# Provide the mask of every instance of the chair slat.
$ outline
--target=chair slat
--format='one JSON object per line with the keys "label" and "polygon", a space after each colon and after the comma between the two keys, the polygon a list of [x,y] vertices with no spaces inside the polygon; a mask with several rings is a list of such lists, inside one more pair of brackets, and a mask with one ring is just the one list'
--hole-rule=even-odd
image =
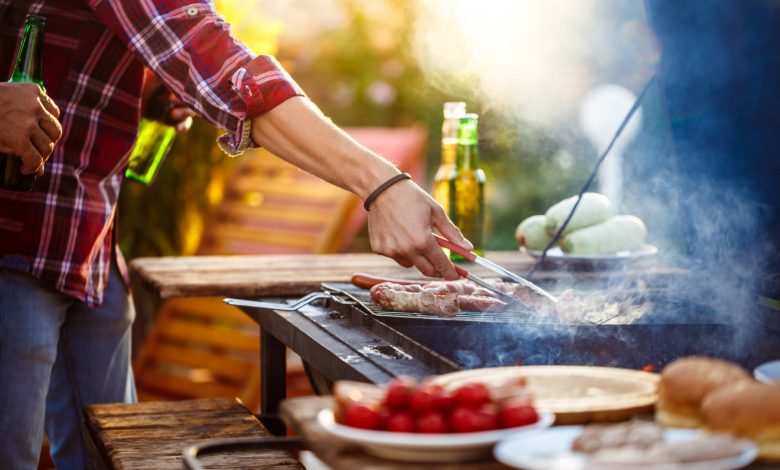
{"label": "chair slat", "polygon": [[138,378],[138,384],[146,389],[172,397],[179,399],[235,397],[235,386],[214,382],[198,382],[181,377],[176,376],[169,373],[163,373],[149,367],[142,376]]}
{"label": "chair slat", "polygon": [[208,351],[172,344],[160,344],[157,348],[153,361],[157,364],[177,365],[192,368],[205,368],[212,371],[214,375],[232,382],[239,383],[260,364],[257,355],[247,353],[240,357],[232,355],[218,354]]}
{"label": "chair slat", "polygon": [[254,334],[249,334],[232,329],[209,325],[200,325],[187,321],[171,321],[168,328],[159,332],[160,338],[165,338],[169,341],[178,341],[182,343],[196,344],[200,344],[207,348],[214,347],[220,347],[230,351],[253,352],[258,350],[259,336]]}

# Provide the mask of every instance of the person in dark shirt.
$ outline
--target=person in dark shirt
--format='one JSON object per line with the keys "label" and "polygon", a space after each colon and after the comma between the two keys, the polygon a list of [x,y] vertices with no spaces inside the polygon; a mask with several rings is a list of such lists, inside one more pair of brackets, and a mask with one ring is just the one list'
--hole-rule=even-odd
{"label": "person in dark shirt", "polygon": [[780,212],[780,65],[780,2],[765,0],[715,0],[706,2],[658,0],[646,0],[649,23],[656,33],[662,52],[658,68],[658,78],[669,122],[683,202],[687,213],[687,247],[690,254],[710,258],[715,244],[730,250],[761,252],[762,257],[771,259],[773,246],[766,243],[773,238],[776,243]]}
{"label": "person in dark shirt", "polygon": [[757,320],[756,300],[774,274],[780,272],[780,51],[780,0],[716,0],[706,1],[646,0],[646,13],[662,49],[657,76],[670,131],[687,254],[698,285],[685,287],[687,291],[699,289],[700,300],[713,307],[716,313],[737,325],[731,355],[744,355],[757,348],[755,331],[767,332]]}

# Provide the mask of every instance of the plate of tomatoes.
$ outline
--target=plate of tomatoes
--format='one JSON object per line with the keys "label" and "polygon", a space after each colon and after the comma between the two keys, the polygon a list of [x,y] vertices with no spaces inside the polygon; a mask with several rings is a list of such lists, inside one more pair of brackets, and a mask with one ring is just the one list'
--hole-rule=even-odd
{"label": "plate of tomatoes", "polygon": [[554,423],[554,415],[535,408],[525,391],[508,397],[505,389],[493,389],[479,382],[468,383],[452,390],[430,383],[417,383],[409,379],[395,379],[384,387],[347,381],[337,382],[334,392],[336,406],[332,409],[324,409],[317,416],[318,423],[328,432],[335,436],[360,446],[368,453],[380,457],[396,460],[422,462],[451,462],[473,460],[489,457],[494,444],[510,434],[544,428]]}

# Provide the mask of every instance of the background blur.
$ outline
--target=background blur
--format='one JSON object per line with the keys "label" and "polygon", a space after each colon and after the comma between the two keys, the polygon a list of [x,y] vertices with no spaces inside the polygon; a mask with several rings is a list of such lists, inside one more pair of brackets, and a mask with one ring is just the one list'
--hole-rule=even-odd
{"label": "background blur", "polygon": [[[276,55],[317,105],[340,126],[408,126],[420,123],[428,132],[426,190],[438,165],[442,104],[446,101],[466,101],[470,112],[480,113],[480,154],[487,177],[487,249],[517,249],[513,230],[524,217],[543,212],[555,202],[578,192],[601,150],[650,74],[659,53],[645,21],[642,1],[624,0],[601,2],[594,0],[356,0],[217,0],[217,8],[233,26],[235,34],[257,52]],[[226,182],[241,160],[254,157],[252,151],[234,160],[222,154],[213,142],[220,132],[197,120],[190,133],[178,138],[155,183],[148,187],[127,181],[120,201],[120,243],[127,257],[194,254],[208,218],[221,199]],[[664,215],[672,209],[667,187],[670,156],[664,146],[663,126],[656,89],[651,91],[638,118],[616,152],[622,155],[622,191],[617,211],[639,215],[647,222],[650,242],[675,245],[675,221]],[[368,250],[365,234],[355,240],[349,250]],[[586,113],[587,99],[601,96],[612,107],[595,100]],[[593,94],[593,89],[622,92],[603,95]]]}

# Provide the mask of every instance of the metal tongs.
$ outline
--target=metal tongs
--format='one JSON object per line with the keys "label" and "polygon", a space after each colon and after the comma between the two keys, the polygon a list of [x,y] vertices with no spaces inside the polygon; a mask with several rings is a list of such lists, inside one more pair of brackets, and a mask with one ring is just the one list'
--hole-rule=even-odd
{"label": "metal tongs", "polygon": [[233,298],[227,298],[223,299],[223,302],[229,305],[240,307],[248,307],[282,311],[297,311],[301,308],[317,300],[328,298],[332,298],[329,292],[313,292],[290,304],[261,301]]}
{"label": "metal tongs", "polygon": [[[553,303],[557,303],[558,299],[554,296],[539,286],[516,274],[476,254],[445,239],[438,235],[433,234],[436,241],[441,247],[447,248],[469,260],[485,267],[496,273],[503,278],[506,278],[527,288],[536,294]],[[455,265],[456,270],[462,276],[492,291],[504,299],[508,298],[515,300],[514,298],[499,290],[490,283],[470,273],[462,267]]]}

